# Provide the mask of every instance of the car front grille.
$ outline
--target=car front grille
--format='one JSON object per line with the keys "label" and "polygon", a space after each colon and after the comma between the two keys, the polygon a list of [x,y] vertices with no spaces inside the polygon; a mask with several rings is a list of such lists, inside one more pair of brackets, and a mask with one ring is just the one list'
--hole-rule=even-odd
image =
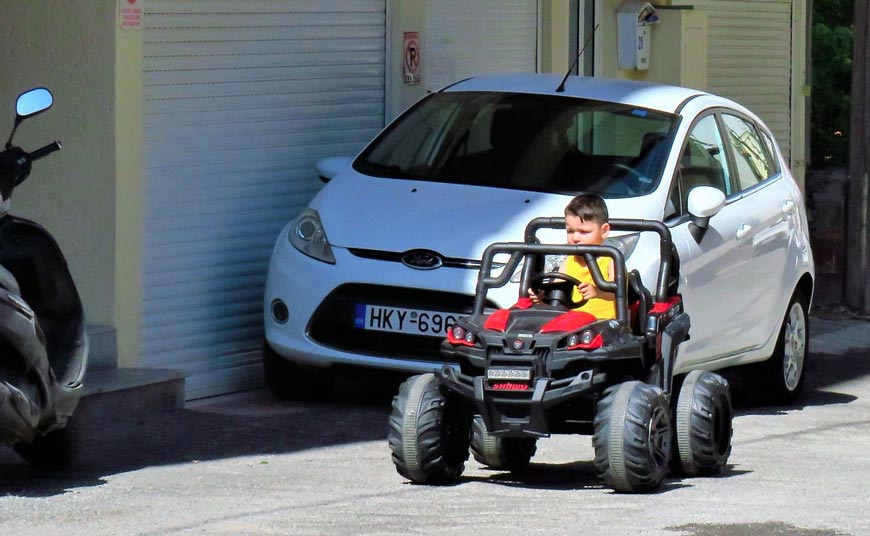
{"label": "car front grille", "polygon": [[[354,255],[363,258],[375,260],[402,263],[404,256],[410,252],[397,252],[357,248],[349,248],[348,251]],[[482,264],[480,260],[448,257],[443,257],[439,255],[441,262],[440,266],[447,267],[479,270]]]}
{"label": "car front grille", "polygon": [[[420,359],[428,361],[447,361],[440,354],[441,337],[368,330],[355,327],[356,308],[360,305],[374,305],[456,313],[456,317],[471,314],[474,297],[470,295],[392,286],[356,284],[346,284],[337,288],[325,298],[312,317],[307,328],[308,337],[320,344],[339,350],[369,355],[408,359]],[[490,302],[487,307],[496,307]]]}

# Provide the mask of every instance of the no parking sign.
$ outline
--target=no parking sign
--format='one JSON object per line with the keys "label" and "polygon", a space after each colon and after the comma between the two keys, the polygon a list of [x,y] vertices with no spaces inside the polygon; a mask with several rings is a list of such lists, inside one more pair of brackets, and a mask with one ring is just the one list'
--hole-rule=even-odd
{"label": "no parking sign", "polygon": [[419,32],[404,32],[404,39],[403,66],[403,80],[405,84],[420,84],[420,63]]}

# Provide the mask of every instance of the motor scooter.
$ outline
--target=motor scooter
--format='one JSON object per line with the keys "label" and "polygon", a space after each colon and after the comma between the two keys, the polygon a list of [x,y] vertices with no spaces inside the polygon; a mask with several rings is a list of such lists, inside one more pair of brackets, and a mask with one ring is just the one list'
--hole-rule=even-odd
{"label": "motor scooter", "polygon": [[73,414],[81,395],[88,353],[88,341],[82,305],[65,259],[57,243],[45,228],[34,222],[10,215],[8,211],[13,190],[29,176],[32,163],[62,148],[57,141],[31,152],[12,145],[13,137],[21,122],[48,109],[53,105],[53,96],[47,88],[36,88],[21,94],[16,101],[16,118],[12,132],[0,156],[0,444],[10,445],[35,468],[62,469],[71,465],[78,454],[78,434]]}

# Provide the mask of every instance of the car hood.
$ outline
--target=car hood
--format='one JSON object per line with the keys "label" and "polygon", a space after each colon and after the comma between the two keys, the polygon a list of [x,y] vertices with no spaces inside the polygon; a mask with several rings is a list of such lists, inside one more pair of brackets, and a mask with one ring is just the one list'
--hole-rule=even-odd
{"label": "car hood", "polygon": [[[503,241],[522,242],[527,222],[537,217],[562,216],[565,206],[572,196],[567,195],[434,182],[370,177],[348,168],[324,187],[308,206],[319,212],[327,238],[333,246],[399,252],[415,249],[433,250],[444,256],[466,259],[480,259],[483,251],[490,243]],[[660,210],[645,214],[643,207],[656,204],[643,202],[641,198],[606,200],[611,217],[660,218]],[[564,242],[564,230],[539,235],[545,242],[560,243]]]}

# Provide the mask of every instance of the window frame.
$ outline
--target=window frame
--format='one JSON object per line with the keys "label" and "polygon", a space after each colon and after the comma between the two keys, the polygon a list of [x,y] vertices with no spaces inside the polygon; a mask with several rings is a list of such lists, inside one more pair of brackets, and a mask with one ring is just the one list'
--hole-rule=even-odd
{"label": "window frame", "polygon": [[[726,141],[724,121],[721,116],[725,114],[735,116],[752,125],[760,136],[764,150],[773,167],[771,176],[759,182],[748,188],[741,190],[734,173],[729,173],[728,183],[733,193],[726,195],[726,206],[763,188],[782,177],[783,173],[775,138],[763,124],[735,109],[723,107],[712,107],[701,111],[694,118],[677,152],[677,161],[670,182],[662,213],[664,222],[671,227],[684,223],[690,219],[687,206],[683,206],[681,192],[683,187],[680,170],[680,160],[688,142],[691,133],[701,121],[710,116],[714,117],[723,145],[726,160],[730,169],[735,170],[736,166],[731,143]],[[672,200],[675,187],[680,190],[679,200],[681,206],[675,206],[676,215],[667,218],[667,203]],[[676,146],[672,144],[672,150],[676,150]]]}
{"label": "window frame", "polygon": [[[725,140],[726,152],[728,153],[729,163],[735,171],[734,176],[731,177],[732,195],[725,198],[742,196],[740,194],[754,190],[760,185],[781,174],[777,160],[770,152],[770,148],[758,123],[751,118],[735,110],[722,108],[717,110],[716,113],[722,139]],[[760,146],[771,168],[771,172],[769,176],[746,188],[741,188],[739,177],[740,172],[737,163],[737,157],[734,153],[734,148],[726,132],[727,126],[724,118],[725,114],[741,120],[753,129],[760,142]],[[772,137],[769,141],[773,142]]]}

